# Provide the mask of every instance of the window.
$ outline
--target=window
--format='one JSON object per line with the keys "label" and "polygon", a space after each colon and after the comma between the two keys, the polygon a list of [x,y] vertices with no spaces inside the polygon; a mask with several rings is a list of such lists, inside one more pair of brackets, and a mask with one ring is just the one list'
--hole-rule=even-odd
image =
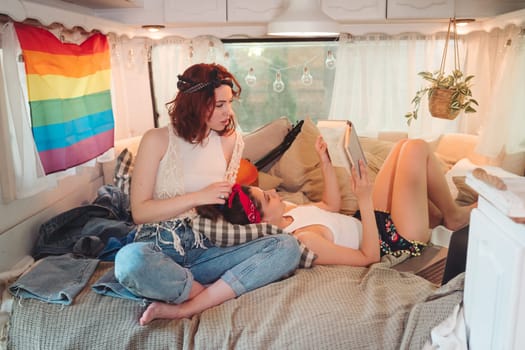
{"label": "window", "polygon": [[245,132],[249,132],[266,123],[281,116],[286,116],[293,122],[303,119],[308,116],[314,120],[327,118],[331,102],[335,71],[335,64],[337,45],[337,41],[228,41],[224,40],[224,48],[227,59],[225,63],[234,76],[238,79],[242,89],[241,98],[235,107],[235,112],[241,128]]}

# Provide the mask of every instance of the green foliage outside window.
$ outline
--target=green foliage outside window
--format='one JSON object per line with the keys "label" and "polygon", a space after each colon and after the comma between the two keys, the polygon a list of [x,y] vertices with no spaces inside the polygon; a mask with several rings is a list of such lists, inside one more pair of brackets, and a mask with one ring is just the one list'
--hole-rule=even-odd
{"label": "green foliage outside window", "polygon": [[[233,42],[223,44],[229,57],[227,66],[240,82],[242,89],[241,99],[236,103],[235,110],[239,123],[243,131],[248,132],[274,119],[284,116],[288,117],[292,122],[303,119],[308,116],[314,120],[327,118],[330,107],[335,70],[326,65],[327,52],[330,51],[336,54],[336,41],[311,41],[305,42]],[[275,81],[280,77],[283,87],[274,85]],[[252,77],[251,82],[246,76]]]}

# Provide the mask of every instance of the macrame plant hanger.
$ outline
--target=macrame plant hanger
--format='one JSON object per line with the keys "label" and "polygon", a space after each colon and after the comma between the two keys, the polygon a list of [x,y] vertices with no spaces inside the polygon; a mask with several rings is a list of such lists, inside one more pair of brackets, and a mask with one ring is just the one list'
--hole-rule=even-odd
{"label": "macrame plant hanger", "polygon": [[[429,110],[432,116],[434,117],[451,120],[456,118],[460,111],[459,109],[451,109],[451,101],[457,92],[455,90],[442,88],[438,88],[433,91],[429,98]],[[447,52],[451,35],[453,35],[454,45],[454,71],[459,71],[460,69],[459,53],[456,20],[455,18],[451,18],[449,22],[448,28],[439,74],[440,77],[444,75]],[[460,96],[460,103],[463,102]]]}

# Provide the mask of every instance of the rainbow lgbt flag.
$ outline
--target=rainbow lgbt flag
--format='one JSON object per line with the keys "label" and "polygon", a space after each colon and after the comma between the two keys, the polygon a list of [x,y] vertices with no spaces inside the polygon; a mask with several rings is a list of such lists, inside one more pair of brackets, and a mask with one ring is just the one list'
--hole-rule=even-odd
{"label": "rainbow lgbt flag", "polygon": [[48,174],[70,168],[97,157],[113,146],[114,140],[114,121],[110,94],[111,78],[109,45],[105,36],[97,33],[91,36],[81,44],[63,43],[50,32],[44,29],[15,22],[15,27],[24,60],[27,78],[28,97],[30,106],[33,136],[45,173]]}

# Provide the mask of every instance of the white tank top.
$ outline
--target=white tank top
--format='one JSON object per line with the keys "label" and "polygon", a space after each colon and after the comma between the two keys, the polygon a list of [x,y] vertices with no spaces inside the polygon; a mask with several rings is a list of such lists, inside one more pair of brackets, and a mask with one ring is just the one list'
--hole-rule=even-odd
{"label": "white tank top", "polygon": [[[199,190],[214,182],[223,181],[235,182],[244,145],[242,137],[237,133],[231,161],[227,164],[224,155],[220,137],[216,132],[211,132],[207,140],[200,144],[192,144],[174,134],[172,124],[168,125],[169,142],[166,152],[160,162],[157,174],[154,194],[155,198],[163,199]],[[193,216],[193,210],[177,216],[182,217]]]}
{"label": "white tank top", "polygon": [[304,205],[293,208],[284,214],[293,217],[293,222],[283,230],[291,232],[307,226],[320,224],[328,228],[331,232],[333,236],[335,244],[355,249],[358,249],[362,238],[362,225],[360,221],[354,217],[338,213],[331,212],[312,205]]}

